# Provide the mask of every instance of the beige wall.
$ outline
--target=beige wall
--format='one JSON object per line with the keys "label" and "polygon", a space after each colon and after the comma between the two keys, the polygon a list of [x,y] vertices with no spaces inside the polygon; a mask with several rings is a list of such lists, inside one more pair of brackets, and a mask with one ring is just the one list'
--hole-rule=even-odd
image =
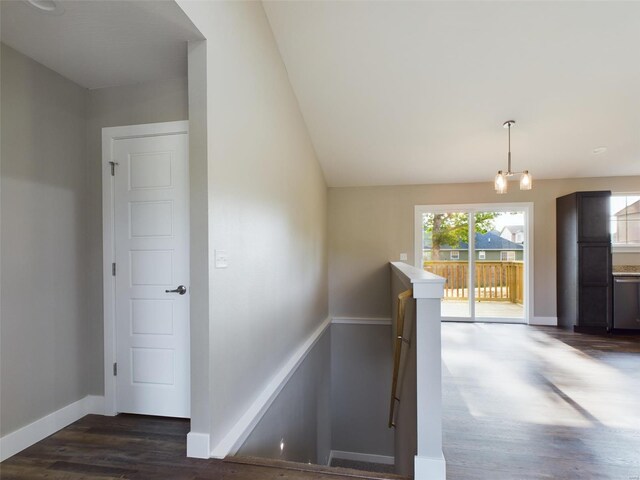
{"label": "beige wall", "polygon": [[211,398],[211,446],[215,447],[251,404],[282,365],[327,316],[327,188],[261,2],[206,2],[178,1],[181,7],[207,40],[207,94],[209,230],[210,256],[215,249],[226,250],[230,267],[210,270],[210,313],[209,323]]}
{"label": "beige wall", "polygon": [[185,77],[148,83],[92,90],[88,91],[88,99],[86,121],[86,138],[87,202],[85,206],[87,230],[86,242],[89,254],[86,263],[88,287],[88,306],[89,350],[91,354],[87,360],[90,373],[89,387],[92,394],[102,395],[104,390],[103,359],[103,342],[102,219],[102,128],[107,127],[184,120],[188,119],[188,106],[187,79]]}
{"label": "beige wall", "polygon": [[[555,197],[576,191],[593,190],[611,190],[615,192],[640,192],[640,177],[610,177],[561,180],[536,180],[533,191],[519,191],[516,184],[510,185],[510,192],[505,195],[495,195],[492,182],[469,184],[337,188],[329,188],[329,289],[331,314],[338,316],[390,316],[388,261],[399,259],[399,253],[407,253],[411,264],[414,260],[414,205],[516,202],[534,202],[534,315],[540,317],[556,317],[555,268]],[[615,254],[614,263],[640,263],[640,254]]]}
{"label": "beige wall", "polygon": [[84,123],[87,95],[84,89],[3,44],[1,50],[1,93],[2,101],[0,214],[2,218],[1,247],[1,292],[2,320],[0,328],[0,434],[5,435],[87,395],[89,371],[86,360],[89,354],[87,319],[86,230],[86,180]]}

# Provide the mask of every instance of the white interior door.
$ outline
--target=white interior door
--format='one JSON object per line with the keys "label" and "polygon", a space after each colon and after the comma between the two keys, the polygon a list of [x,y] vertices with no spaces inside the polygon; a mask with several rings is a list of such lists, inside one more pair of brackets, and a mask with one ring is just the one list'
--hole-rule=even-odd
{"label": "white interior door", "polygon": [[116,162],[113,193],[114,202],[115,294],[115,326],[117,374],[116,379],[116,407],[118,412],[177,417],[190,417],[189,324],[188,180],[188,134],[138,136],[134,138],[114,139],[112,145],[113,162]]}

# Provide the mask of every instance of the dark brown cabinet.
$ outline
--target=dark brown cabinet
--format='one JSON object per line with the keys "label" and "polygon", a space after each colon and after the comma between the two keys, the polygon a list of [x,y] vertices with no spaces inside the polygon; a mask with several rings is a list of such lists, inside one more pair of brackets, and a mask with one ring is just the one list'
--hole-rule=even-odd
{"label": "dark brown cabinet", "polygon": [[610,202],[611,192],[596,191],[598,192],[579,192],[571,195],[575,195],[577,214],[578,242],[589,242],[610,243],[609,218]]}
{"label": "dark brown cabinet", "polygon": [[607,191],[577,192],[556,199],[557,267],[557,298],[558,326],[565,328],[572,328],[578,331],[605,331],[611,328],[611,286],[612,282],[611,269],[611,250],[609,226],[609,207],[611,192]]}

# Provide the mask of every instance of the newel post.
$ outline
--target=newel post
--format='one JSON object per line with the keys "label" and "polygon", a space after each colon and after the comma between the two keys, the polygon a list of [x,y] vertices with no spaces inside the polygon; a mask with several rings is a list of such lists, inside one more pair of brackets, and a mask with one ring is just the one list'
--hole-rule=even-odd
{"label": "newel post", "polygon": [[416,300],[416,329],[415,334],[416,352],[417,388],[417,452],[414,465],[416,480],[446,480],[446,466],[442,448],[442,386],[441,329],[441,302],[443,287],[443,283],[426,286],[414,284],[414,296]]}
{"label": "newel post", "polygon": [[399,275],[403,275],[412,284],[413,296],[416,301],[416,320],[414,338],[416,353],[417,454],[414,460],[414,480],[446,480],[446,465],[442,448],[442,380],[441,327],[441,302],[444,292],[445,279],[416,267],[395,261],[392,266]]}

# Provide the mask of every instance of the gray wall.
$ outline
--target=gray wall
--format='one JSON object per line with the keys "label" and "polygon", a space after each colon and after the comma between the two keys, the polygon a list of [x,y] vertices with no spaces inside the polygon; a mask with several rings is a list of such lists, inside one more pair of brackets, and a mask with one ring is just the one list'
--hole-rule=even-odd
{"label": "gray wall", "polygon": [[1,343],[1,435],[6,434],[89,394],[103,395],[102,223],[101,186],[101,127],[188,119],[187,78],[88,91],[7,46],[2,45],[2,129],[1,202],[2,228],[1,300],[2,306]]}
{"label": "gray wall", "polygon": [[100,395],[104,394],[103,355],[103,334],[102,227],[102,128],[106,127],[164,122],[188,119],[188,98],[186,77],[156,82],[99,89],[88,91],[88,99],[86,125],[86,145],[87,199],[85,207],[87,228],[87,239],[88,257],[86,262],[88,286],[88,315],[89,331],[88,344],[91,355],[87,360],[90,373],[89,391],[93,394]]}
{"label": "gray wall", "polygon": [[[332,333],[329,327],[318,341],[275,400],[238,452],[239,455],[273,458],[297,462],[327,464],[331,445],[331,430],[330,393]],[[284,451],[280,450],[280,442],[284,440]]]}
{"label": "gray wall", "polygon": [[86,396],[90,371],[86,360],[92,352],[88,343],[87,309],[88,292],[86,229],[86,176],[84,127],[87,93],[84,89],[6,46],[1,45],[1,91],[2,103],[0,212],[2,219],[1,246],[1,302],[2,307],[0,373],[0,434],[4,435]]}
{"label": "gray wall", "polygon": [[[178,0],[179,4],[207,40],[207,93],[209,233],[210,255],[217,249],[225,250],[229,260],[228,268],[210,270],[209,366],[211,383],[208,410],[211,414],[211,444],[214,448],[238,420],[290,356],[328,315],[327,274],[327,190],[323,175],[261,3],[257,2],[194,2]],[[207,319],[192,319],[192,323]]]}
{"label": "gray wall", "polygon": [[[408,253],[408,263],[413,264],[414,250],[414,205],[516,202],[534,202],[534,314],[541,317],[556,316],[555,245],[555,198],[574,191],[607,189],[620,192],[636,192],[640,185],[640,177],[623,177],[591,178],[535,181],[532,191],[522,191],[512,187],[507,195],[496,195],[490,178],[484,183],[465,184],[329,188],[329,239],[330,249],[329,270],[330,312],[336,316],[387,316],[391,307],[389,298],[390,278],[388,260],[398,260],[401,252]],[[640,264],[640,254],[614,254],[614,264]]]}
{"label": "gray wall", "polygon": [[331,386],[332,446],[333,450],[390,456],[394,456],[394,431],[388,428],[388,418],[392,371],[392,337],[390,325],[374,325],[332,324],[331,329],[331,349],[332,361]]}
{"label": "gray wall", "polygon": [[[210,295],[209,284],[210,274],[209,251],[209,227],[208,168],[207,87],[206,40],[189,42],[188,51],[188,85],[190,129],[189,134],[190,216],[190,345],[191,372],[191,432],[203,435],[208,435],[211,423],[210,416],[210,379],[209,370],[210,360],[209,341]],[[206,456],[205,452],[199,453]]]}
{"label": "gray wall", "polygon": [[[331,450],[390,456],[394,456],[394,431],[387,426],[392,370],[392,334],[390,325],[332,324],[318,342],[278,396],[237,454],[302,462],[326,464]],[[285,448],[281,455],[280,440],[284,438]]]}

